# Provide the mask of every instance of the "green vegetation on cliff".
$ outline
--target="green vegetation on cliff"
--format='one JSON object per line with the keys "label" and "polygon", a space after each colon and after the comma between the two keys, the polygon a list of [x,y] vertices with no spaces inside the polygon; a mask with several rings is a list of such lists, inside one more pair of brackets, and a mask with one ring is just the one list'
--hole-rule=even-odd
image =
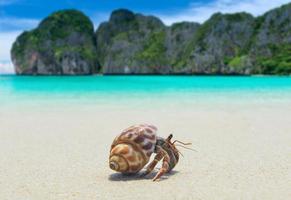
{"label": "green vegetation on cliff", "polygon": [[140,52],[136,55],[137,59],[141,59],[151,63],[155,66],[157,65],[166,64],[166,60],[165,55],[166,51],[165,44],[165,32],[161,31],[159,32],[153,32],[150,36],[148,40],[145,44],[142,52]]}
{"label": "green vegetation on cliff", "polygon": [[[87,74],[95,72],[98,64],[96,57],[96,49],[93,24],[84,14],[76,10],[65,10],[63,11],[59,11],[52,14],[43,20],[36,29],[23,33],[18,37],[11,50],[12,58],[17,68],[16,71],[20,74],[31,74],[29,73],[38,74]],[[89,65],[85,67],[84,65]]]}
{"label": "green vegetation on cliff", "polygon": [[258,59],[258,64],[261,65],[262,69],[262,72],[260,73],[267,74],[280,74],[282,75],[287,74],[291,74],[291,46],[289,43],[288,45],[284,45],[278,46],[275,45],[269,48],[273,49],[272,50],[272,56],[268,57],[262,57]]}

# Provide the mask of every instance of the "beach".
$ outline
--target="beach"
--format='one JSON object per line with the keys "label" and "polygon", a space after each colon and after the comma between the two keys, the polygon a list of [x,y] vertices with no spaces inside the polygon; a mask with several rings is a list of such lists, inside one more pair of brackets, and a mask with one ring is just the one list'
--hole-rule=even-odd
{"label": "beach", "polygon": [[[35,200],[94,199],[178,199],[184,200],[201,199],[285,199],[290,198],[291,132],[291,102],[287,98],[280,102],[268,100],[262,101],[204,101],[195,101],[171,100],[161,101],[157,98],[151,98],[135,103],[117,100],[113,101],[99,100],[85,104],[68,101],[62,104],[58,101],[45,101],[37,97],[32,104],[15,102],[11,104],[7,103],[0,107],[0,200],[23,199]],[[132,176],[123,176],[111,170],[108,165],[109,150],[114,137],[131,124],[149,123],[158,127],[158,136],[167,137],[171,132],[175,139],[186,142],[192,142],[192,146],[196,151],[179,148],[183,155],[174,170],[155,183],[151,180],[161,165],[159,164],[154,172],[146,177]]]}
{"label": "beach", "polygon": [[[24,109],[6,112],[1,112],[0,118],[1,124],[1,169],[0,173],[1,181],[0,193],[1,199],[135,199],[139,198],[154,199],[286,199],[290,196],[290,142],[291,122],[290,113],[291,107],[269,106],[242,106],[236,107],[226,106],[222,108],[212,109],[198,107],[179,109],[174,112],[166,108],[159,110],[130,109],[122,110],[99,108],[46,108],[33,111]],[[125,177],[111,170],[108,165],[109,148],[114,137],[123,129],[133,124],[150,123],[157,126],[159,135],[165,137],[170,133],[174,133],[174,138],[187,142],[191,141],[196,152],[180,149],[183,154],[173,172],[157,182],[152,182],[153,173],[146,178],[132,177]]]}

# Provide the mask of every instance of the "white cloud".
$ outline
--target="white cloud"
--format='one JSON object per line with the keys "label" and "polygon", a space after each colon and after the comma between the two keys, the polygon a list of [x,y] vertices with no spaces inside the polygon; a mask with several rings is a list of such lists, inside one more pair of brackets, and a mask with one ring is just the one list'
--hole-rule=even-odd
{"label": "white cloud", "polygon": [[190,4],[188,9],[181,10],[176,13],[168,14],[156,14],[156,16],[160,17],[165,24],[170,25],[175,22],[186,21],[203,22],[207,20],[212,14],[217,12],[226,13],[231,13],[240,12],[244,11],[250,13],[255,16],[260,15],[269,10],[273,8],[281,6],[282,4],[289,3],[291,0],[277,0],[273,1],[269,0],[239,0],[241,1],[233,0],[214,0],[213,2],[205,4],[200,3],[196,3]]}
{"label": "white cloud", "polygon": [[14,69],[10,58],[10,51],[13,43],[16,39],[17,36],[21,34],[24,30],[29,30],[36,27],[39,22],[39,20],[33,19],[19,18],[7,17],[4,17],[0,18],[0,70],[0,74],[14,73]]}
{"label": "white cloud", "polygon": [[15,72],[14,68],[11,62],[12,61],[0,61],[0,74],[14,74]]}
{"label": "white cloud", "polygon": [[10,50],[12,45],[16,38],[21,32],[22,31],[14,31],[10,32],[0,32],[0,45],[1,43],[0,52],[0,74],[7,73],[14,73],[13,65],[12,64],[10,60]]}

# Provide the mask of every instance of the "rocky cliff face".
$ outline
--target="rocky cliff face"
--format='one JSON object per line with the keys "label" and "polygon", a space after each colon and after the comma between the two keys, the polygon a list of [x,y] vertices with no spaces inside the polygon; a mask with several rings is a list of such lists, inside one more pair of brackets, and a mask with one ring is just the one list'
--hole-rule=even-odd
{"label": "rocky cliff face", "polygon": [[[255,18],[251,15],[247,13],[226,14],[216,13],[211,18],[201,25],[196,23],[186,22],[178,23],[168,27],[162,24],[162,22],[156,18],[133,13],[127,10],[120,10],[113,12],[109,21],[102,24],[96,32],[98,55],[100,62],[103,67],[103,73],[125,73],[136,74],[148,73],[169,74],[173,73],[192,74],[254,74],[258,73],[269,74],[291,74],[291,68],[290,54],[291,8],[291,3],[268,12],[262,16]],[[155,25],[149,25],[151,21]]]}
{"label": "rocky cliff face", "polygon": [[200,24],[196,23],[188,22],[182,22],[180,23],[176,23],[171,26],[167,28],[166,33],[166,57],[168,61],[168,63],[170,67],[171,73],[190,73],[191,71],[189,66],[185,65],[184,64],[182,58],[184,57],[185,51],[189,44],[189,42],[196,34],[200,27]]}
{"label": "rocky cliff face", "polygon": [[159,73],[166,73],[170,70],[167,67],[167,61],[165,57],[165,33],[166,27],[158,18],[151,16],[144,16],[140,14],[135,14],[129,10],[121,9],[113,12],[108,22],[102,23],[97,30],[96,34],[97,44],[97,52],[98,58],[101,64],[103,73]]}
{"label": "rocky cliff face", "polygon": [[247,62],[240,66],[233,66],[232,61],[236,56],[240,56],[248,44],[249,39],[253,33],[254,18],[250,15],[245,13],[229,14],[222,15],[224,14],[217,13],[215,14],[199,28],[197,33],[193,37],[188,46],[185,50],[182,66],[191,66],[189,69],[191,73],[222,74],[240,73],[245,74],[251,73]]}
{"label": "rocky cliff face", "polygon": [[54,13],[42,21],[37,28],[31,31],[22,33],[17,39],[13,45],[11,52],[11,55],[17,74],[60,75],[89,74],[95,73],[98,69],[98,65],[96,57],[96,49],[93,25],[89,19],[85,15],[78,11],[74,10],[67,10]]}
{"label": "rocky cliff face", "polygon": [[261,16],[256,18],[246,13],[226,14],[216,13],[208,20],[202,24],[187,22],[176,23],[171,26],[165,26],[158,18],[135,13],[125,9],[113,11],[108,22],[102,22],[94,34],[92,24],[88,18],[78,11],[70,10],[56,12],[41,22],[37,28],[29,32],[25,32],[18,37],[11,51],[12,59],[18,74],[88,74],[100,72],[106,74],[174,74],[178,73],[185,74],[254,74],[258,73],[269,74],[291,74],[291,3],[270,11]]}
{"label": "rocky cliff face", "polygon": [[258,67],[258,73],[269,74],[291,74],[291,3],[278,8],[272,10],[261,16],[256,19],[256,23],[254,29],[255,33],[252,37],[250,41],[250,46],[249,55],[252,59],[253,65]]}
{"label": "rocky cliff face", "polygon": [[175,24],[169,27],[165,26],[158,18],[151,16],[145,16],[140,14],[136,14],[128,10],[121,9],[113,12],[108,22],[105,22],[101,24],[96,33],[98,57],[102,67],[102,72],[106,74],[122,73],[131,74],[156,74],[183,73],[185,70],[181,68],[175,67],[183,53],[183,50],[193,35],[200,25],[196,23],[184,22]]}

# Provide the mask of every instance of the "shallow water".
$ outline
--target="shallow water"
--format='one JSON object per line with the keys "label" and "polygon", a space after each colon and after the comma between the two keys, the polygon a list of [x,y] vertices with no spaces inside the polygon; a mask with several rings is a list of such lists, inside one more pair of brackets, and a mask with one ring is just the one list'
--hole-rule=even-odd
{"label": "shallow water", "polygon": [[83,104],[97,104],[101,105],[108,104],[135,104],[150,105],[162,103],[182,104],[197,103],[224,103],[228,102],[233,103],[255,102],[253,103],[274,102],[288,103],[291,102],[291,77],[246,77],[198,76],[81,76],[69,77],[43,76],[39,77],[33,76],[15,76],[0,76],[0,101],[1,105],[24,105],[29,104],[38,105],[51,103],[56,104],[63,104],[67,105],[72,103]]}

